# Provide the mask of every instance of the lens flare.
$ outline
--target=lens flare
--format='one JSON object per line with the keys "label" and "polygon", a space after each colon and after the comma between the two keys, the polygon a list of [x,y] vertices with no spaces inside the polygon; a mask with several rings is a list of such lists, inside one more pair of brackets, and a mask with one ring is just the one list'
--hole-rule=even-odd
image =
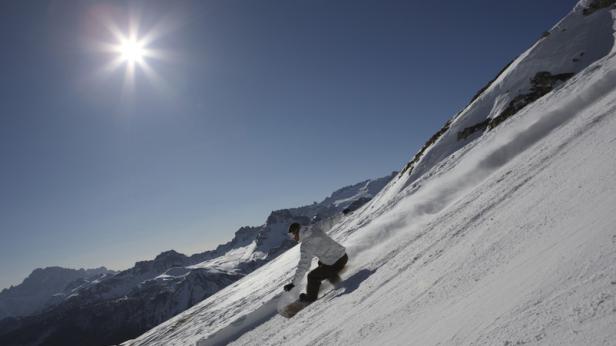
{"label": "lens flare", "polygon": [[[105,40],[94,43],[97,51],[110,55],[110,60],[98,72],[102,75],[111,75],[118,70],[124,70],[124,82],[122,90],[128,96],[135,87],[136,81],[138,75],[145,77],[153,86],[165,92],[170,89],[156,71],[153,65],[154,61],[171,61],[171,53],[155,46],[158,40],[173,30],[173,23],[169,20],[151,23],[149,30],[143,30],[140,21],[141,17],[139,13],[124,12],[125,16],[118,15],[119,11],[100,11],[96,18],[105,30],[107,36]],[[124,22],[128,25],[119,25],[119,22]]]}

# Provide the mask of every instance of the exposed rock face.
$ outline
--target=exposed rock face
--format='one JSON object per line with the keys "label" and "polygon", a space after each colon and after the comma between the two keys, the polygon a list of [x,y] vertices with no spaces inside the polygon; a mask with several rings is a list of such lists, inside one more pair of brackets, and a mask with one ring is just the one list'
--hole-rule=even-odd
{"label": "exposed rock face", "polygon": [[424,154],[427,149],[429,148],[440,138],[448,131],[451,123],[449,120],[441,129],[431,136],[431,137],[414,156],[412,160],[408,162],[400,174],[406,173],[411,174],[413,169],[415,165],[421,158]]}
{"label": "exposed rock face", "polygon": [[611,6],[615,4],[616,4],[616,0],[592,0],[587,3],[586,8],[583,9],[583,15],[587,16],[592,14],[598,10]]}
{"label": "exposed rock face", "polygon": [[346,215],[358,209],[365,204],[371,200],[372,199],[367,197],[363,197],[359,199],[350,204],[350,205],[341,212]]}
{"label": "exposed rock face", "polygon": [[549,72],[545,71],[540,71],[531,80],[531,88],[529,93],[522,94],[517,96],[511,100],[506,108],[497,116],[493,118],[485,120],[470,127],[465,128],[464,130],[458,133],[458,140],[463,140],[476,132],[494,128],[529,104],[533,102],[553,90],[556,85],[565,81],[572,77],[575,73],[564,73],[553,75]]}

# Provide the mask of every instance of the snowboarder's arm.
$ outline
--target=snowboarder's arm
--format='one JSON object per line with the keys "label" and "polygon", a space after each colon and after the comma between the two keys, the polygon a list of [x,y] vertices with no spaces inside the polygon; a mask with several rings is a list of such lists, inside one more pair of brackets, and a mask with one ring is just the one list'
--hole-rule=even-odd
{"label": "snowboarder's arm", "polygon": [[313,256],[312,255],[311,251],[309,251],[309,244],[306,242],[302,242],[300,248],[300,257],[294,278],[292,282],[296,286],[300,284],[303,277],[309,269],[311,262]]}

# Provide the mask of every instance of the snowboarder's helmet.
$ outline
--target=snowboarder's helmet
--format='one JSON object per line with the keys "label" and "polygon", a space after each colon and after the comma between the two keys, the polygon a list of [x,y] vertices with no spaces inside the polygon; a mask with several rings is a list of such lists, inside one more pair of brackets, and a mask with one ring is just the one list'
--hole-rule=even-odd
{"label": "snowboarder's helmet", "polygon": [[298,223],[292,223],[289,227],[288,232],[291,233],[299,232],[301,225]]}

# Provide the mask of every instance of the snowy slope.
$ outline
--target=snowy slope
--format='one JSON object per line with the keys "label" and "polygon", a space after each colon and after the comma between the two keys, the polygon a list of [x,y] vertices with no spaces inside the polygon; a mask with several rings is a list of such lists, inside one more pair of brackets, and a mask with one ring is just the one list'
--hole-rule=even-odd
{"label": "snowy slope", "polygon": [[[485,89],[412,164],[369,203],[334,226],[330,233],[349,248],[350,262],[342,286],[332,291],[324,288],[322,298],[289,321],[275,313],[282,286],[290,280],[298,259],[298,246],[206,300],[124,345],[214,345],[227,343],[257,345],[404,345],[463,344],[506,345],[527,344],[616,345],[616,140],[616,53],[613,49],[613,11],[604,8],[586,16],[582,14],[592,1],[583,1],[545,37],[518,58]],[[532,85],[522,85],[548,67],[552,74],[576,73],[553,85],[554,90],[524,106],[508,119],[460,140],[457,133],[477,122],[495,118],[518,96],[531,92]],[[582,49],[586,52],[584,66],[574,64]]]}

